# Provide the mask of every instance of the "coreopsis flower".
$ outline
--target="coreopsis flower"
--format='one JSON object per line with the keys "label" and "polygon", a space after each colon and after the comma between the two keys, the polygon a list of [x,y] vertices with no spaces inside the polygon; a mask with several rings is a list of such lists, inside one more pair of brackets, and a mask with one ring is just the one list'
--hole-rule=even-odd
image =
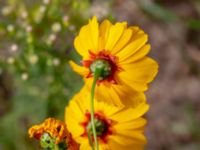
{"label": "coreopsis flower", "polygon": [[68,131],[66,126],[64,122],[57,120],[53,118],[48,118],[42,123],[38,125],[35,125],[29,129],[28,133],[29,133],[30,138],[34,138],[33,137],[40,141],[41,148],[42,147],[46,149],[55,149],[55,145],[56,146],[60,149],[58,150],[77,150],[79,149],[79,145],[72,139],[71,135]]}
{"label": "coreopsis flower", "polygon": [[[123,105],[122,98],[123,96],[131,93],[147,91],[148,85],[154,78],[157,73],[158,69],[158,64],[152,59],[146,56],[150,50],[150,45],[146,44],[148,39],[147,34],[137,26],[128,27],[126,22],[119,22],[113,25],[110,21],[106,20],[99,24],[96,17],[93,17],[88,24],[82,27],[79,34],[74,41],[74,45],[77,51],[82,57],[81,65],[77,65],[72,61],[70,61],[70,65],[72,66],[73,70],[80,74],[84,77],[86,84],[90,91],[93,80],[95,71],[100,68],[101,70],[100,75],[97,81],[96,94],[97,96],[107,100],[108,103],[120,106]],[[114,101],[110,100],[114,97]]]}
{"label": "coreopsis flower", "polygon": [[[108,104],[103,101],[100,102],[95,100],[94,103],[95,106],[94,117],[95,126],[100,150],[143,150],[146,142],[146,138],[143,134],[145,123],[146,125],[146,120],[142,117],[149,107],[146,103],[140,103],[137,107],[133,108],[129,108],[113,106]],[[70,102],[65,111],[65,121],[67,125],[68,129],[72,134],[75,141],[80,144],[80,150],[91,150],[91,147],[94,143],[91,121],[90,106],[89,100],[91,95],[87,92],[82,92],[82,91],[75,96]]]}

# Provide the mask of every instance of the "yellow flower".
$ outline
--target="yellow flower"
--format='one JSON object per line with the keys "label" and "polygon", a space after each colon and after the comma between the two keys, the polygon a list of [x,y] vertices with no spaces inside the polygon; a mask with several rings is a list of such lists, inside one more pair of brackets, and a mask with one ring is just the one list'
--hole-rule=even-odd
{"label": "yellow flower", "polygon": [[[107,99],[108,103],[114,104],[119,106],[124,104],[120,99],[125,95],[132,93],[136,91],[142,92],[148,89],[148,85],[153,79],[157,73],[158,69],[158,64],[152,59],[146,56],[150,50],[150,45],[146,44],[148,37],[146,33],[138,27],[136,26],[127,27],[127,22],[119,22],[113,25],[108,20],[104,20],[100,25],[95,17],[93,17],[88,24],[82,27],[79,34],[74,41],[74,45],[77,51],[82,57],[81,66],[77,65],[73,61],[69,61],[74,71],[75,71],[83,76],[89,89],[91,88],[92,83],[95,70],[98,66],[103,66],[103,70],[97,82],[98,82],[96,89],[96,95],[102,97],[103,99]],[[108,101],[114,97],[115,101]]]}
{"label": "yellow flower", "polygon": [[[142,116],[147,111],[149,107],[146,103],[142,103],[134,108],[130,108],[118,107],[111,105],[106,104],[108,103],[103,102],[99,102],[95,100],[94,102],[95,108],[95,124],[99,146],[100,150],[143,150],[146,142],[146,138],[143,134],[144,128],[146,121]],[[67,125],[68,129],[72,134],[73,138],[80,144],[80,150],[91,150],[91,144],[93,140],[92,136],[90,116],[90,103],[89,105],[90,94],[82,90],[81,92],[74,96],[74,98],[70,101],[69,106],[66,107],[65,114],[65,121]],[[88,135],[89,136],[91,140],[88,139]]]}
{"label": "yellow flower", "polygon": [[33,137],[41,141],[40,144],[45,143],[42,145],[47,146],[43,148],[48,148],[54,145],[55,144],[57,145],[63,143],[64,145],[65,143],[68,150],[78,150],[79,145],[72,139],[71,135],[68,131],[66,126],[64,122],[57,120],[53,118],[48,118],[42,123],[38,125],[35,125],[30,128],[28,132],[30,137],[30,138],[34,138]]}

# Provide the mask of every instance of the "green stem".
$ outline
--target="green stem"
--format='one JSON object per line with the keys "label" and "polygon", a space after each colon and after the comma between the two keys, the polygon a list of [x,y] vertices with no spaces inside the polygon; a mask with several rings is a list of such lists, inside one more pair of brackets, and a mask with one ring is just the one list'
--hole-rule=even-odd
{"label": "green stem", "polygon": [[88,130],[88,135],[89,143],[92,148],[92,150],[94,150],[94,147],[91,136],[91,134]]}
{"label": "green stem", "polygon": [[59,149],[58,145],[55,145],[55,149],[53,150],[59,150]]}
{"label": "green stem", "polygon": [[95,125],[94,118],[94,98],[96,83],[100,74],[101,70],[102,69],[96,69],[94,73],[94,79],[92,84],[91,93],[90,107],[91,111],[90,109],[91,113],[91,119],[92,129],[94,140],[95,145],[96,149],[97,150],[99,150],[98,140],[97,137]]}

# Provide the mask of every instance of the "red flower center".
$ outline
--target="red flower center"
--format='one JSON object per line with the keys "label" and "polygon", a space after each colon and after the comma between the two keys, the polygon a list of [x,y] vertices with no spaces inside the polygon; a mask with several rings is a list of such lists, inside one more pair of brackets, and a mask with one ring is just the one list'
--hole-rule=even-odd
{"label": "red flower center", "polygon": [[[94,115],[95,121],[95,125],[96,129],[97,137],[99,141],[100,142],[107,143],[108,137],[110,134],[111,136],[113,132],[112,131],[112,122],[111,120],[106,118],[103,113],[100,112],[96,112]],[[84,127],[84,132],[81,136],[85,137],[92,136],[92,127],[90,119],[91,119],[91,114],[88,112],[87,111],[85,115],[86,119],[84,122],[80,123],[80,125]],[[93,137],[92,140],[94,140]]]}
{"label": "red flower center", "polygon": [[86,78],[93,77],[96,64],[97,65],[99,65],[99,63],[102,63],[104,68],[101,74],[99,80],[98,78],[98,83],[99,83],[106,80],[109,82],[116,84],[117,83],[114,77],[114,76],[116,72],[121,70],[121,68],[117,66],[117,59],[119,59],[115,56],[110,55],[107,51],[103,50],[97,54],[93,53],[94,52],[89,51],[90,59],[86,60],[83,60],[82,63],[83,66],[90,69],[90,73],[86,76],[88,77]]}

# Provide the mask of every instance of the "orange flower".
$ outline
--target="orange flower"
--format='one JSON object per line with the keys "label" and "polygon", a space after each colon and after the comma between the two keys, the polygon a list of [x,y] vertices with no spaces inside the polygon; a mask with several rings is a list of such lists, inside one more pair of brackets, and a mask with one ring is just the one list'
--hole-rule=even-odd
{"label": "orange flower", "polygon": [[43,123],[38,125],[34,125],[34,126],[30,128],[28,132],[31,139],[33,137],[39,140],[41,140],[42,136],[46,136],[48,139],[47,143],[51,144],[50,142],[54,142],[52,144],[56,144],[57,145],[61,143],[62,143],[66,144],[67,148],[67,150],[78,150],[78,144],[72,139],[71,135],[68,131],[64,122],[57,120],[53,118],[47,118]]}

